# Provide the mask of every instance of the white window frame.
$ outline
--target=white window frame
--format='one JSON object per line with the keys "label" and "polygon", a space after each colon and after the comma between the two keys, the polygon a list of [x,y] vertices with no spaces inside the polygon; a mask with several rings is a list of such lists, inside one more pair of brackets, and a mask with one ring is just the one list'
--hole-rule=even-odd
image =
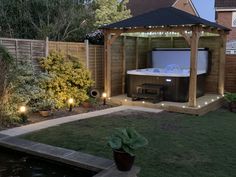
{"label": "white window frame", "polygon": [[[234,12],[236,11],[232,12],[232,27],[236,27],[236,12]],[[234,23],[235,20],[235,25]]]}

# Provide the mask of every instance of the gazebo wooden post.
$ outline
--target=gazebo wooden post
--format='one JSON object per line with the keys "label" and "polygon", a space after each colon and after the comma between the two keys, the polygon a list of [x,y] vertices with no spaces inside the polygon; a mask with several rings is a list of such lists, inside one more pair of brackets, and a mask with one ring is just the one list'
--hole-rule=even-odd
{"label": "gazebo wooden post", "polygon": [[123,42],[122,49],[122,94],[126,93],[125,92],[125,84],[126,70],[126,36],[124,36],[123,39],[122,44]]}
{"label": "gazebo wooden post", "polygon": [[110,97],[112,93],[111,92],[111,80],[112,76],[111,67],[111,59],[112,61],[111,54],[111,50],[112,42],[113,44],[118,37],[119,37],[122,32],[123,31],[118,31],[113,35],[110,30],[105,29],[104,32],[104,69],[105,67],[104,73],[105,77],[104,86],[105,84],[104,89],[107,95],[107,97]]}
{"label": "gazebo wooden post", "polygon": [[220,54],[219,69],[218,84],[218,93],[222,95],[224,94],[224,86],[225,70],[225,55],[226,49],[227,33],[226,35],[223,31],[221,34],[220,32],[221,41]]}
{"label": "gazebo wooden post", "polygon": [[111,81],[110,75],[111,69],[110,71],[111,63],[111,48],[110,41],[111,35],[108,30],[104,30],[104,77],[105,75],[104,84],[104,90],[109,98],[110,96],[110,89],[111,91],[110,86],[111,88],[110,83],[110,79]]}
{"label": "gazebo wooden post", "polygon": [[189,91],[189,101],[188,105],[191,107],[196,107],[197,105],[197,100],[196,102],[197,94],[197,68],[198,50],[198,46],[200,35],[199,28],[197,27],[193,27],[191,41],[190,39],[191,49],[190,67],[190,74]]}

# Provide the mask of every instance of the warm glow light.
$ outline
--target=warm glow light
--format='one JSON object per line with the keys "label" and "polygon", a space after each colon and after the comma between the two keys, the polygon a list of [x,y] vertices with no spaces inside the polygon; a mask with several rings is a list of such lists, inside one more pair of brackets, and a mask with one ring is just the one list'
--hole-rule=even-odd
{"label": "warm glow light", "polygon": [[207,103],[209,102],[205,102],[205,105],[209,104]]}
{"label": "warm glow light", "polygon": [[127,99],[126,99],[123,101],[127,102]]}
{"label": "warm glow light", "polygon": [[102,95],[103,98],[106,98],[107,96],[108,95],[104,92]]}
{"label": "warm glow light", "polygon": [[186,106],[182,106],[182,108],[186,108]]}
{"label": "warm glow light", "polygon": [[198,108],[201,108],[200,104],[199,106],[198,104]]}
{"label": "warm glow light", "polygon": [[25,106],[21,106],[19,110],[20,113],[25,113],[26,111],[26,107]]}
{"label": "warm glow light", "polygon": [[213,99],[210,101],[214,102],[216,100]]}
{"label": "warm glow light", "polygon": [[108,99],[109,100],[111,100],[110,96]]}
{"label": "warm glow light", "polygon": [[143,105],[145,102],[146,101],[142,101]]}
{"label": "warm glow light", "polygon": [[223,94],[222,96],[224,97],[226,95]]}
{"label": "warm glow light", "polygon": [[163,104],[161,104],[161,106],[166,106]]}
{"label": "warm glow light", "polygon": [[217,99],[220,99],[219,95],[218,97],[217,95]]}
{"label": "warm glow light", "polygon": [[74,103],[74,99],[72,98],[71,97],[68,101],[69,104],[73,104]]}

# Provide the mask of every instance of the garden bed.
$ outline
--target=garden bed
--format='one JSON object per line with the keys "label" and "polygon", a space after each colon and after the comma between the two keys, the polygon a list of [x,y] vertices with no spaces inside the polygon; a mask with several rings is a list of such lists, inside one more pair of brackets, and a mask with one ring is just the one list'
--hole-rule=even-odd
{"label": "garden bed", "polygon": [[54,119],[63,117],[75,115],[89,112],[106,109],[111,108],[116,106],[118,105],[112,104],[103,105],[102,103],[95,106],[89,108],[85,108],[82,106],[78,106],[73,108],[71,112],[69,112],[68,108],[66,109],[60,109],[53,111],[51,115],[47,117],[44,117],[39,114],[39,112],[31,113],[28,114],[28,121],[25,123],[10,123],[3,125],[0,124],[0,131],[3,130],[10,128],[18,127],[21,126],[35,123],[48,120],[50,119]]}
{"label": "garden bed", "polygon": [[236,114],[232,113],[225,109],[220,109],[200,117],[175,113],[163,112],[159,114],[128,110],[98,117],[66,124],[46,129],[32,134],[26,135],[22,138],[52,145],[80,151],[112,159],[112,151],[107,145],[107,139],[116,128],[121,127],[133,127],[149,140],[149,145],[137,152],[136,165],[141,167],[140,177],[154,177],[158,176],[169,177],[221,177],[233,177],[236,173],[236,121]]}

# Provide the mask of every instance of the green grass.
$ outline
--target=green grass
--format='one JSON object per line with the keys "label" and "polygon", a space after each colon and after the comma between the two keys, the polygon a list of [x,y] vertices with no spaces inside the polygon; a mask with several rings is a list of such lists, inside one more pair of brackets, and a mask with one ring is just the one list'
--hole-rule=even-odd
{"label": "green grass", "polygon": [[31,134],[24,136],[26,139],[85,152],[108,158],[112,158],[112,153],[109,147],[106,146],[107,139],[115,127],[135,127],[137,131],[144,135],[149,141],[149,145],[137,152],[136,161],[136,165],[141,167],[140,177],[236,177],[236,114],[223,109],[220,109],[214,112],[211,112],[204,116],[199,117],[181,114],[163,112],[159,114],[130,111],[125,111],[108,115],[80,121],[75,122],[47,129]]}

